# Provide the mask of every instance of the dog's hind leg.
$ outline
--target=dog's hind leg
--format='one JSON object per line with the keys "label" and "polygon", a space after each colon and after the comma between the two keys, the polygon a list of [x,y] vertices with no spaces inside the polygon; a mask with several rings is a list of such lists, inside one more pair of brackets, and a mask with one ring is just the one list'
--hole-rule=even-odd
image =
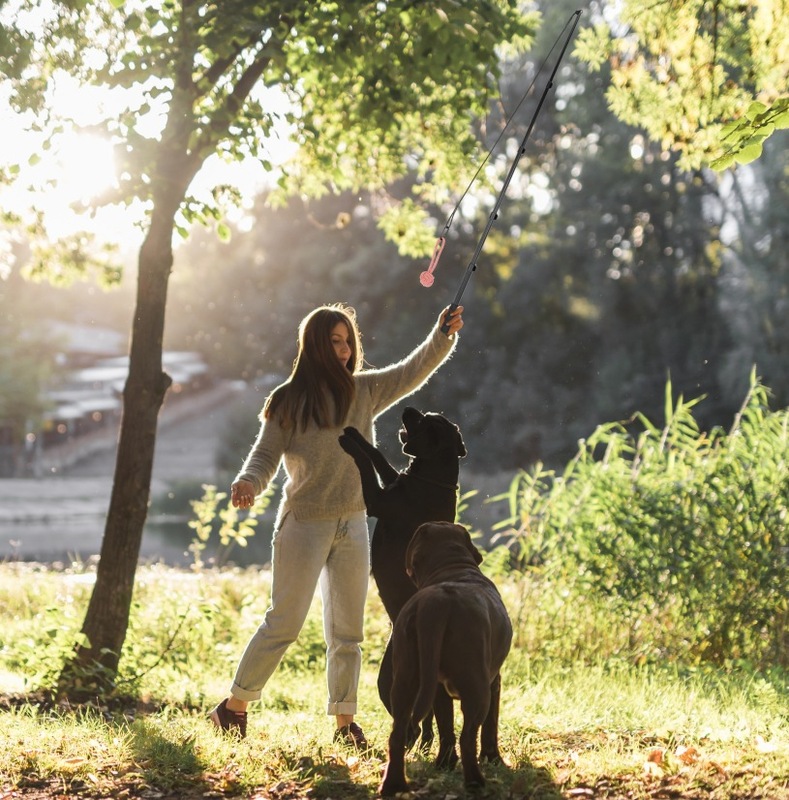
{"label": "dog's hind leg", "polygon": [[[398,667],[394,674],[394,679],[391,692],[391,701],[393,716],[393,724],[388,743],[388,760],[379,791],[385,798],[409,790],[405,772],[405,755],[408,732],[412,722],[412,711],[419,684],[418,663],[416,657],[409,658],[408,651],[403,651],[394,656],[399,656]],[[397,639],[392,645],[397,648]],[[409,635],[403,631],[405,637]],[[404,643],[401,638],[400,645]]]}
{"label": "dog's hind leg", "polygon": [[379,792],[382,796],[387,797],[409,791],[405,773],[405,757],[406,731],[408,727],[408,717],[402,716],[395,718],[388,742],[388,758]]}
{"label": "dog's hind leg", "polygon": [[[386,647],[379,670],[377,681],[377,685],[379,696],[388,713],[392,715],[392,709],[391,694],[393,678],[392,657],[392,645],[390,639]],[[406,747],[409,751],[419,740],[419,749],[425,756],[429,753],[434,740],[433,723],[433,715],[431,711],[418,727],[412,720],[409,726],[406,741]],[[457,761],[457,757],[454,753],[454,733],[452,741],[454,760],[449,766],[453,766]]]}
{"label": "dog's hind leg", "polygon": [[480,758],[493,763],[503,763],[498,744],[498,733],[500,698],[501,682],[501,676],[499,672],[491,684],[491,696],[489,709],[481,730],[481,741]]}
{"label": "dog's hind leg", "polygon": [[[453,770],[459,760],[456,750],[456,738],[454,728],[454,712],[453,701],[442,684],[438,685],[433,705],[433,712],[438,730],[439,740],[439,750],[435,762],[438,768]],[[429,716],[426,721],[430,720]]]}
{"label": "dog's hind leg", "polygon": [[481,726],[488,716],[490,705],[490,684],[482,669],[475,669],[467,674],[457,674],[453,684],[459,695],[463,721],[460,737],[460,753],[465,785],[471,787],[484,785],[485,781],[479,766],[478,753],[478,740]]}
{"label": "dog's hind leg", "polygon": [[384,770],[384,777],[378,790],[383,797],[389,797],[393,795],[408,791],[408,782],[405,776],[405,735],[408,724],[407,718],[395,719],[389,738],[389,759]]}
{"label": "dog's hind leg", "polygon": [[[433,722],[434,716],[431,710],[419,724],[411,719],[408,729],[406,743],[407,750],[411,750],[418,741],[419,745],[419,751],[426,756],[430,753],[434,739]],[[378,680],[379,695],[387,710],[392,715],[392,706],[390,698],[392,683],[392,650],[391,639],[386,648],[379,671]]]}
{"label": "dog's hind leg", "polygon": [[479,767],[479,761],[477,757],[477,742],[480,727],[487,713],[487,687],[481,687],[482,695],[476,692],[460,696],[460,708],[463,713],[463,726],[460,730],[460,761],[463,767],[463,781],[468,787],[485,786],[485,780]]}
{"label": "dog's hind leg", "polygon": [[463,715],[464,719],[460,737],[461,761],[465,786],[470,787],[481,787],[485,785],[485,779],[480,769],[477,754],[477,742],[480,726],[480,721],[473,713],[467,715],[464,708]]}

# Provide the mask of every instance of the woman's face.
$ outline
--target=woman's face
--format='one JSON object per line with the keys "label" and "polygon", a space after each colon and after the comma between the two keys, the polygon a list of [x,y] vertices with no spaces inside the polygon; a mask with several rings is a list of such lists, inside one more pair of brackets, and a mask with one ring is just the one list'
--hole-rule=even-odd
{"label": "woman's face", "polygon": [[347,366],[352,354],[352,346],[351,335],[347,325],[343,322],[339,322],[331,331],[331,342],[337,357],[344,366]]}

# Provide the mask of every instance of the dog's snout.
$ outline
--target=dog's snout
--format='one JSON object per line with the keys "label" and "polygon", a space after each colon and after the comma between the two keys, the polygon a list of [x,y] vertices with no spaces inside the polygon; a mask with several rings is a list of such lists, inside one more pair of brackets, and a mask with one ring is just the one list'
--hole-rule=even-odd
{"label": "dog's snout", "polygon": [[418,409],[409,406],[404,409],[402,416],[402,420],[406,428],[419,423],[423,419],[424,415]]}

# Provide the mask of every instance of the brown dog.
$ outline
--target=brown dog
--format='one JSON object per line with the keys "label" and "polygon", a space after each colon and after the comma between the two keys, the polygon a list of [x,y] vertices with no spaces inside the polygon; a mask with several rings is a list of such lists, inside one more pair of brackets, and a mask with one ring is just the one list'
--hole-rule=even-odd
{"label": "brown dog", "polygon": [[463,722],[460,738],[460,749],[465,785],[482,787],[485,782],[478,763],[477,739],[481,727],[481,757],[487,761],[501,762],[498,744],[498,723],[501,679],[500,669],[510,649],[512,630],[510,619],[496,586],[478,569],[483,558],[463,526],[445,522],[428,522],[418,527],[407,549],[406,564],[418,590],[402,609],[395,622],[392,637],[393,683],[391,693],[393,725],[389,740],[389,759],[379,792],[385,797],[409,790],[405,773],[405,752],[410,725],[420,722],[431,708],[437,681],[442,683],[450,696],[460,700]]}

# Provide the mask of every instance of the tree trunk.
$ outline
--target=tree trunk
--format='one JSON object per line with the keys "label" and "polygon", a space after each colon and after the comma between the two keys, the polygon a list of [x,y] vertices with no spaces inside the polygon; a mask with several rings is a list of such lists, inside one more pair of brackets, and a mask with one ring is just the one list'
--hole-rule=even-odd
{"label": "tree trunk", "polygon": [[76,697],[88,692],[104,692],[113,687],[128,626],[135,576],[149,500],[158,414],[172,379],[161,369],[167,288],[173,261],[172,247],[173,217],[178,204],[172,196],[170,202],[155,205],[148,234],[140,250],[136,304],[131,343],[128,375],[123,394],[123,409],[113,486],[94,587],[82,629],[83,639],[76,647],[74,655],[64,666],[58,682],[58,691]]}
{"label": "tree trunk", "polygon": [[[136,304],[113,487],[94,587],[82,629],[82,637],[70,659],[64,664],[58,680],[58,693],[79,697],[87,691],[103,693],[113,688],[128,625],[135,577],[148,505],[155,448],[158,415],[171,380],[162,370],[162,351],[168,281],[173,263],[172,240],[175,216],[190,184],[208,154],[213,153],[270,59],[270,54],[261,54],[245,71],[226,100],[225,116],[217,112],[218,128],[203,136],[202,142],[194,140],[197,125],[193,103],[200,97],[192,80],[199,40],[196,31],[201,23],[195,6],[184,3],[179,34],[180,47],[174,70],[174,85],[166,124],[158,143],[158,154],[151,173],[153,207],[149,231],[140,251]],[[209,81],[215,83],[229,64],[219,60],[220,69]]]}

